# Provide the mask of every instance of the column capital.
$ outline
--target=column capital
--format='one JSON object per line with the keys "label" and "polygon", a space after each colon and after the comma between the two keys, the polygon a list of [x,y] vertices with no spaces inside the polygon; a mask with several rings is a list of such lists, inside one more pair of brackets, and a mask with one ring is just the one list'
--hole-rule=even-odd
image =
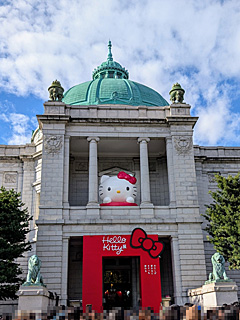
{"label": "column capital", "polygon": [[144,142],[148,143],[150,140],[150,138],[147,138],[142,137],[138,138],[138,143]]}
{"label": "column capital", "polygon": [[98,137],[89,137],[88,136],[87,141],[90,142],[94,140],[95,142],[99,142],[100,138]]}

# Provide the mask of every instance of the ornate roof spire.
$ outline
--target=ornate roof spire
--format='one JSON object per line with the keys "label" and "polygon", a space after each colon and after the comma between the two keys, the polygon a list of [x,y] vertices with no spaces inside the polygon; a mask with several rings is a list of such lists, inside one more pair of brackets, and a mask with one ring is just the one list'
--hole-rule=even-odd
{"label": "ornate roof spire", "polygon": [[119,79],[128,79],[129,76],[128,71],[117,62],[113,60],[111,49],[112,45],[110,40],[109,39],[108,46],[108,54],[107,61],[104,62],[99,66],[93,70],[93,80],[100,78],[102,79],[106,78]]}
{"label": "ornate roof spire", "polygon": [[109,39],[108,48],[108,56],[107,60],[109,61],[113,61],[112,52],[111,54],[111,49],[112,45],[110,40]]}

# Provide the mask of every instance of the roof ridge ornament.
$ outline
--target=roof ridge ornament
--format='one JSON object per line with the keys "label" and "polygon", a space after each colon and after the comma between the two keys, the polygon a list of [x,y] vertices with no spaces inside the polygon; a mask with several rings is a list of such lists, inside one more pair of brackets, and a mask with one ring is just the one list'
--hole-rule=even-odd
{"label": "roof ridge ornament", "polygon": [[113,61],[113,59],[111,49],[112,45],[110,40],[109,39],[108,48],[108,56],[107,60],[109,61]]}
{"label": "roof ridge ornament", "polygon": [[172,88],[169,93],[170,96],[170,100],[173,102],[171,103],[183,103],[185,90],[181,87],[181,86],[178,82],[176,83],[172,86]]}
{"label": "roof ridge ornament", "polygon": [[64,89],[61,85],[60,81],[56,80],[55,81],[54,80],[49,88],[48,87],[50,101],[62,101]]}

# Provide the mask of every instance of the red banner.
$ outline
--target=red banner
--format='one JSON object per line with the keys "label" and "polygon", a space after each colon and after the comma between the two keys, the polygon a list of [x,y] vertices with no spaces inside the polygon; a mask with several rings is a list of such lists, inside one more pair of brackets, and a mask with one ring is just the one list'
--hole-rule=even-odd
{"label": "red banner", "polygon": [[[103,293],[103,270],[102,261],[103,257],[140,257],[140,285],[141,307],[151,307],[158,313],[161,300],[160,265],[158,256],[154,256],[155,249],[159,243],[157,235],[151,235],[147,236],[145,233],[145,239],[140,240],[140,244],[138,248],[132,247],[130,243],[131,237],[130,235],[112,235],[90,236],[83,236],[83,281],[82,285],[83,295],[83,305],[84,309],[87,304],[92,304],[92,309],[98,312],[102,311]],[[149,245],[150,241],[152,244],[152,249]],[[157,248],[159,253],[162,249]],[[136,238],[134,241],[136,245]]]}

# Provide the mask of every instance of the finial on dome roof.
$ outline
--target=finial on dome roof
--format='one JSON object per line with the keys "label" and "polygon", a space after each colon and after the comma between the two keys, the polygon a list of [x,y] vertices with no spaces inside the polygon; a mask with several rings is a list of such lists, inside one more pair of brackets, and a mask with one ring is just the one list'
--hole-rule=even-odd
{"label": "finial on dome roof", "polygon": [[112,45],[110,40],[109,39],[108,46],[108,54],[107,61],[105,61],[99,66],[95,69],[93,71],[93,80],[98,79],[110,78],[115,79],[128,79],[129,76],[128,71],[117,62],[113,60],[111,49]]}
{"label": "finial on dome roof", "polygon": [[109,39],[108,48],[108,56],[107,60],[109,61],[113,61],[112,52],[111,54],[111,49],[112,45],[110,40]]}

